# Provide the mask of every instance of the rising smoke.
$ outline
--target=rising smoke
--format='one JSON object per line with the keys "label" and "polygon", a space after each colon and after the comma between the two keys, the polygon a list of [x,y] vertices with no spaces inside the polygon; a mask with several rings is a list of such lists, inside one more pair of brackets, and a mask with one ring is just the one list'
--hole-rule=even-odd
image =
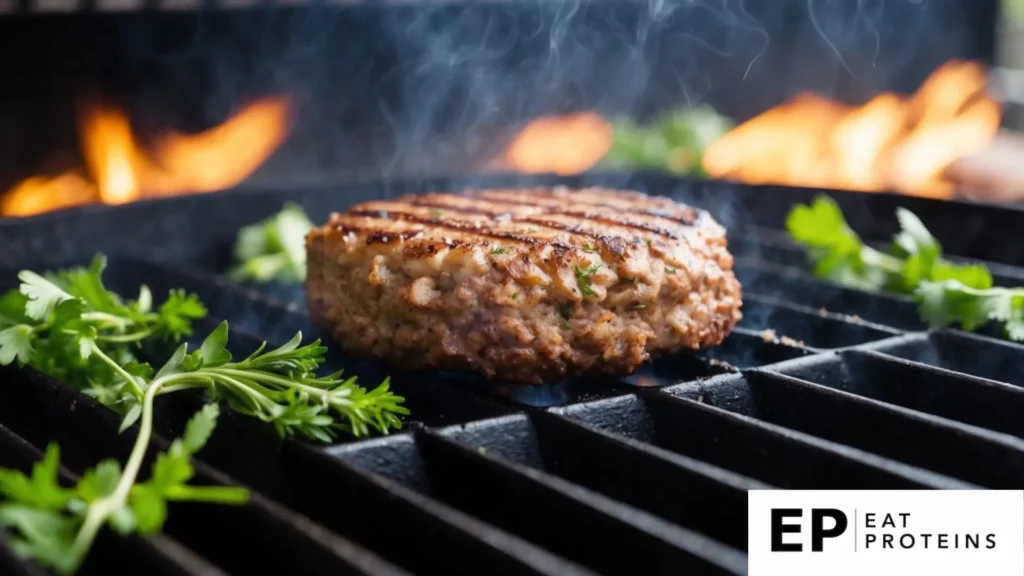
{"label": "rising smoke", "polygon": [[[0,37],[11,43],[0,58],[7,84],[50,95],[0,109],[6,129],[0,147],[30,171],[35,161],[24,157],[25,142],[38,140],[38,127],[63,123],[68,104],[85,86],[122,101],[142,130],[171,127],[198,130],[224,120],[254,98],[271,93],[293,94],[296,114],[294,134],[286,146],[257,176],[257,181],[282,183],[352,176],[367,178],[471,171],[484,158],[501,151],[516,128],[537,115],[585,110],[644,119],[670,107],[709,104],[725,115],[743,120],[806,89],[848,101],[861,101],[881,89],[909,92],[937,65],[950,58],[990,58],[994,0],[548,0],[377,2],[348,1],[305,5],[101,16],[60,30],[59,43],[43,21],[0,20]],[[56,146],[44,142],[31,148],[50,154]]]}

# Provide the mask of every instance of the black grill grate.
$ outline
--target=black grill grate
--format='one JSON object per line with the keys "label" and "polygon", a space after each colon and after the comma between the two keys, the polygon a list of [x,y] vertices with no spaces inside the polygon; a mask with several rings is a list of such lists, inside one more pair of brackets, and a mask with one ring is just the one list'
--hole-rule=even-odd
{"label": "black grill grate", "polygon": [[[266,425],[227,412],[197,465],[200,481],[249,485],[257,494],[251,506],[239,508],[193,504],[174,505],[164,534],[150,539],[102,537],[82,572],[86,574],[436,574],[527,574],[746,573],[746,491],[752,488],[1018,488],[1024,485],[1024,347],[994,338],[949,330],[925,332],[910,300],[821,283],[803,270],[803,257],[777,229],[792,202],[809,200],[813,191],[699,184],[650,175],[632,179],[599,174],[589,180],[668,194],[710,208],[730,229],[730,243],[744,287],[744,322],[721,347],[665,358],[622,380],[575,381],[526,389],[490,388],[462,374],[410,373],[331,353],[329,363],[372,384],[389,374],[415,418],[403,434],[324,447],[279,439]],[[444,182],[273,194],[236,192],[0,223],[0,239],[9,239],[2,282],[13,283],[15,269],[84,263],[97,250],[113,255],[105,277],[109,287],[130,297],[144,281],[158,296],[178,287],[199,293],[212,314],[196,331],[198,335],[227,318],[234,332],[230,343],[242,354],[264,339],[278,344],[299,330],[315,336],[297,288],[234,286],[221,278],[234,230],[277,209],[285,198],[302,202],[316,220],[350,202],[420,190],[451,188]],[[132,435],[117,435],[118,417],[86,397],[39,374],[8,368],[0,370],[0,466],[27,468],[49,441],[60,442],[67,480],[104,457],[126,458]],[[835,197],[853,214],[853,226],[881,240],[892,226],[888,216],[897,205],[909,205],[931,226],[956,219],[965,228],[1022,224],[1017,211],[886,196],[836,193]],[[1015,247],[980,238],[953,241],[950,250],[1001,262],[990,267],[1007,284],[1024,277]],[[159,402],[154,449],[163,449],[203,400],[199,396],[173,395]],[[40,569],[16,560],[0,539],[0,573],[37,575]],[[496,177],[481,184],[496,185],[512,181]]]}

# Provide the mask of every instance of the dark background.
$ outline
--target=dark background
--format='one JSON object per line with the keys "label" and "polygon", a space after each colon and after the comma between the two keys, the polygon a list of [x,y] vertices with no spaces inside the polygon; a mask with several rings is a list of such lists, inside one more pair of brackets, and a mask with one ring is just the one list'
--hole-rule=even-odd
{"label": "dark background", "polygon": [[288,183],[415,173],[454,173],[470,170],[503,147],[516,127],[540,114],[593,108],[609,115],[647,116],[665,108],[706,103],[737,119],[745,119],[806,89],[857,104],[881,90],[913,91],[936,66],[953,57],[991,63],[995,55],[996,0],[713,0],[665,1],[512,1],[398,4],[386,2],[188,9],[176,12],[147,8],[121,13],[99,13],[84,4],[66,14],[35,14],[25,2],[16,14],[0,15],[0,190],[33,172],[61,170],[78,164],[73,110],[83,96],[101,96],[130,110],[136,129],[144,135],[164,127],[195,131],[222,121],[250,99],[282,91],[295,95],[295,131],[289,143],[254,177],[254,181]]}

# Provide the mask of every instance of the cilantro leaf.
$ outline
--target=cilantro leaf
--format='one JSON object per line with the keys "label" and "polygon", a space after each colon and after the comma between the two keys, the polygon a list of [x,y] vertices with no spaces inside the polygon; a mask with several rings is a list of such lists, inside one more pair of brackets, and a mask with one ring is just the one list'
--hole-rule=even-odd
{"label": "cilantro leaf", "polygon": [[1014,340],[1024,340],[1024,288],[994,288],[991,274],[984,266],[977,264],[958,264],[944,259],[940,244],[917,216],[903,208],[898,208],[896,214],[901,229],[894,237],[892,251],[887,254],[863,244],[855,232],[850,229],[837,205],[830,199],[821,195],[809,206],[798,205],[792,209],[787,219],[787,229],[794,240],[804,245],[811,257],[816,275],[852,287],[875,290],[884,288],[897,293],[912,295],[918,305],[921,319],[933,328],[959,323],[964,330],[974,330],[992,321],[1002,323],[1008,337]]}
{"label": "cilantro leaf", "polygon": [[33,332],[30,326],[19,324],[0,330],[0,365],[9,365],[16,360],[23,365],[29,363],[33,356]]}
{"label": "cilantro leaf", "polygon": [[244,227],[239,231],[235,241],[234,252],[236,264],[229,272],[229,277],[236,281],[252,280],[258,282],[280,281],[290,283],[303,281],[306,274],[306,261],[305,238],[314,226],[299,204],[289,202],[285,204],[282,210],[264,220]]}
{"label": "cilantro leaf", "polygon": [[22,270],[18,276],[22,283],[19,291],[27,298],[25,306],[25,315],[34,320],[44,320],[62,303],[68,301],[74,301],[75,297],[68,293],[52,282],[36,273],[29,270]]}
{"label": "cilantro leaf", "polygon": [[900,265],[873,249],[864,245],[859,236],[848,226],[838,205],[828,197],[818,196],[810,206],[799,205],[793,208],[786,219],[786,228],[793,239],[806,246],[813,262],[815,275],[840,283],[870,290],[881,288],[887,282],[888,274]]}

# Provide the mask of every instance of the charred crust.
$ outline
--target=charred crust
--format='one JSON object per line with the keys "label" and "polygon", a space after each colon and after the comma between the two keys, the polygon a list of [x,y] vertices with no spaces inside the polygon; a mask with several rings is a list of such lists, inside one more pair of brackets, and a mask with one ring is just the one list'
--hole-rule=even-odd
{"label": "charred crust", "polygon": [[[637,193],[597,189],[567,190],[534,189],[536,200],[521,189],[436,195],[408,196],[356,205],[347,213],[337,214],[307,237],[308,270],[306,292],[311,318],[351,355],[384,359],[412,369],[466,369],[511,383],[532,384],[591,374],[627,375],[652,357],[719,344],[741,318],[741,289],[731,269],[724,228],[703,211]],[[594,265],[611,270],[593,278],[600,295],[582,298],[572,271]],[[680,272],[670,276],[645,272],[659,262]],[[648,239],[660,250],[641,249]],[[684,229],[699,222],[696,231]]]}

